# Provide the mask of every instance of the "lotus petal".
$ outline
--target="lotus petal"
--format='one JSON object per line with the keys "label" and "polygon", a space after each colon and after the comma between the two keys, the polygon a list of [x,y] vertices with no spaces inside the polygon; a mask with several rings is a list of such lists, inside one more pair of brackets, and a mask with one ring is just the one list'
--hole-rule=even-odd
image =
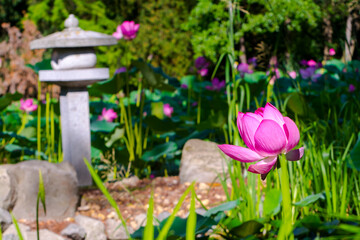
{"label": "lotus petal", "polygon": [[291,151],[286,154],[286,159],[289,161],[296,161],[302,158],[302,157],[304,153],[304,147],[300,147],[302,148],[296,149]]}
{"label": "lotus petal", "polygon": [[218,145],[219,148],[227,155],[233,159],[242,162],[252,162],[260,160],[264,158],[258,154],[250,149],[238,146],[231,145],[227,144],[222,144],[224,145]]}
{"label": "lotus petal", "polygon": [[287,142],[288,142],[286,146],[286,152],[290,151],[292,149],[299,143],[300,135],[299,130],[294,121],[287,117],[284,117],[285,125],[284,129],[287,137]]}
{"label": "lotus petal", "polygon": [[246,113],[241,119],[240,130],[240,134],[244,142],[250,149],[255,150],[255,145],[254,136],[256,131],[260,124],[261,120],[261,119],[258,115],[251,113]]}
{"label": "lotus petal", "polygon": [[279,124],[281,126],[282,126],[286,123],[285,122],[282,115],[279,110],[270,103],[267,103],[264,109],[264,111],[263,115],[264,119],[268,119],[273,120]]}
{"label": "lotus petal", "polygon": [[254,134],[255,148],[256,152],[264,156],[273,156],[282,153],[286,146],[287,140],[283,128],[276,122],[272,120],[264,119],[260,124],[256,131],[255,136]]}
{"label": "lotus petal", "polygon": [[251,173],[261,174],[265,174],[269,172],[275,164],[277,161],[277,156],[273,156],[266,158],[259,162],[255,164],[249,166],[248,171],[253,172]]}

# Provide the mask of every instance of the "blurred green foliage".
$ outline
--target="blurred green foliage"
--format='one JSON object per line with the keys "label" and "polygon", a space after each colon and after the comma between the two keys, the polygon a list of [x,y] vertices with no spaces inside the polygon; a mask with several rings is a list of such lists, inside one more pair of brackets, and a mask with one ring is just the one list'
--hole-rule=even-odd
{"label": "blurred green foliage", "polygon": [[188,19],[182,26],[184,30],[191,32],[191,44],[196,57],[201,56],[205,56],[213,62],[216,62],[221,52],[229,51],[230,47],[230,43],[227,35],[228,35],[229,16],[227,8],[227,3],[224,1],[199,0],[196,6],[192,10]]}
{"label": "blurred green foliage", "polygon": [[98,66],[110,66],[112,73],[120,66],[128,66],[131,60],[140,58],[147,59],[155,66],[161,66],[165,71],[171,75],[180,77],[185,74],[192,62],[190,58],[192,55],[190,41],[190,34],[180,29],[181,24],[187,20],[188,12],[192,5],[191,1],[173,1],[169,0],[155,1],[136,1],[132,0],[124,1],[112,1],[106,0],[100,1],[64,0],[33,0],[28,9],[28,13],[26,17],[34,21],[44,35],[64,29],[64,21],[71,12],[79,18],[79,24],[82,29],[96,31],[111,34],[116,31],[116,27],[125,20],[132,20],[140,24],[140,29],[136,38],[132,41],[120,40],[118,45],[113,47],[100,47],[97,49],[98,53]]}
{"label": "blurred green foliage", "polygon": [[[7,22],[9,22],[12,26],[17,25],[15,26],[20,27],[20,22],[23,16],[23,12],[27,10],[28,6],[27,2],[24,0],[0,0],[0,23]],[[4,33],[0,33],[0,37],[2,38]]]}
{"label": "blurred green foliage", "polygon": [[[266,69],[270,57],[276,55],[279,61],[292,65],[302,59],[308,59],[312,58],[320,62],[324,57],[324,50],[327,46],[335,49],[339,58],[342,54],[345,44],[345,34],[346,20],[349,14],[353,13],[353,37],[356,45],[360,39],[356,31],[359,27],[359,14],[360,4],[355,0],[197,0],[181,0],[177,1],[165,0],[153,1],[132,0],[0,0],[0,21],[9,23],[22,27],[20,23],[23,17],[34,21],[42,34],[46,35],[64,29],[64,21],[71,12],[80,19],[80,27],[86,30],[91,30],[111,34],[115,31],[117,26],[125,20],[132,20],[141,25],[138,35],[133,41],[120,40],[118,45],[113,47],[98,47],[98,66],[109,66],[112,74],[119,66],[129,66],[132,60],[140,58],[144,59],[153,65],[161,67],[170,75],[180,78],[188,73],[194,59],[199,56],[205,56],[209,60],[216,62],[221,54],[234,51],[236,59],[244,53],[240,49],[240,38],[244,39],[245,52],[248,57],[257,57],[261,68]],[[354,54],[355,59],[359,56],[359,50],[356,46]],[[5,34],[0,32],[0,38],[4,38]],[[326,29],[326,24],[330,24],[330,29]]]}

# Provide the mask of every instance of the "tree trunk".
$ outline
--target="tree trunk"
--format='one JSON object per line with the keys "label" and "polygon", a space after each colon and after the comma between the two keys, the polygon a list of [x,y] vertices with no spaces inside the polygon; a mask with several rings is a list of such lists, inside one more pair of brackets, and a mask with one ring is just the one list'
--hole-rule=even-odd
{"label": "tree trunk", "polygon": [[332,41],[333,29],[331,23],[330,16],[327,16],[323,18],[324,30],[323,34],[324,34],[325,41],[324,52],[323,51],[324,56],[323,59],[325,60],[329,60],[330,57],[329,52],[329,45],[333,44],[332,43]]}
{"label": "tree trunk", "polygon": [[354,43],[351,38],[352,28],[352,22],[353,18],[351,12],[350,12],[347,18],[346,25],[346,30],[345,34],[346,38],[345,45],[345,54],[344,58],[345,62],[351,61],[352,59],[352,53],[353,49],[352,45],[354,45]]}
{"label": "tree trunk", "polygon": [[240,56],[240,62],[243,63],[247,63],[246,51],[245,44],[245,39],[243,35],[240,39],[240,50],[242,53]]}

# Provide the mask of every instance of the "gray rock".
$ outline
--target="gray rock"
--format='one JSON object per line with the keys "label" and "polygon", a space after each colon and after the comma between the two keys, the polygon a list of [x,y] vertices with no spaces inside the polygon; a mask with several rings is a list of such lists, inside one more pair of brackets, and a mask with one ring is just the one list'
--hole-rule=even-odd
{"label": "gray rock", "polygon": [[77,224],[71,223],[66,228],[61,231],[61,235],[63,235],[73,240],[84,240],[86,236],[86,232],[84,228]]}
{"label": "gray rock", "polygon": [[136,188],[138,185],[140,181],[140,179],[136,176],[130,176],[132,177],[122,179],[121,181],[118,181],[114,183],[113,188],[115,189],[132,188]]}
{"label": "gray rock", "polygon": [[[143,227],[145,227],[147,223],[147,214],[143,213],[141,213],[137,215],[134,218],[134,219],[136,223],[138,228]],[[156,226],[158,225],[158,223],[157,219],[153,218],[153,225]]]}
{"label": "gray rock", "polygon": [[[0,167],[0,208],[7,209],[8,209],[12,208],[16,197],[16,193],[15,182],[14,184],[15,179],[12,179],[8,172],[7,168],[2,167],[1,169]],[[3,165],[1,166],[5,166],[7,165]]]}
{"label": "gray rock", "polygon": [[[39,231],[40,239],[47,240],[65,240],[65,238],[46,229],[42,229]],[[30,240],[37,240],[37,232],[35,231],[30,231],[32,232],[27,232],[27,239]]]}
{"label": "gray rock", "polygon": [[[128,239],[128,237],[126,234],[125,228],[123,226],[120,220],[111,219],[107,219],[105,223],[106,229],[106,233],[109,240],[119,240]],[[131,227],[127,227],[130,234],[134,232],[132,228]]]}
{"label": "gray rock", "polygon": [[137,215],[134,217],[134,221],[135,220],[138,227],[143,226],[147,225],[146,224],[147,218],[147,214],[143,213]]}
{"label": "gray rock", "polygon": [[63,219],[69,217],[73,217],[75,213],[75,208],[78,200],[76,172],[68,162],[63,162],[59,164],[54,164],[44,161],[32,160],[18,163],[19,164],[8,164],[0,166],[0,207],[7,210],[11,208],[16,218],[31,219],[35,219],[36,213],[36,203],[39,186],[39,170],[41,170],[44,182],[46,203],[47,213],[45,217],[42,206],[40,206],[39,216],[41,220],[52,219]]}
{"label": "gray rock", "polygon": [[11,225],[12,221],[11,216],[9,212],[1,208],[0,209],[0,224],[2,232],[6,231],[7,228]]}
{"label": "gray rock", "polygon": [[[27,233],[30,229],[30,227],[20,223],[18,223],[19,228],[22,235],[24,239],[25,240],[29,240],[27,234]],[[3,234],[4,236],[7,235],[13,235],[18,236],[16,229],[14,224],[11,224],[8,228]]]}
{"label": "gray rock", "polygon": [[218,181],[218,174],[223,174],[223,172],[227,172],[227,160],[224,159],[220,152],[220,149],[218,148],[216,143],[197,139],[189,139],[185,144],[182,151],[182,156],[180,166],[179,179],[180,177],[180,183],[190,182],[194,181],[199,182],[211,183],[215,180]]}
{"label": "gray rock", "polygon": [[158,221],[161,222],[165,219],[169,217],[171,214],[169,212],[165,211],[164,211],[160,213],[157,218]]}
{"label": "gray rock", "polygon": [[105,227],[103,223],[101,221],[97,220],[81,215],[77,215],[75,218],[75,222],[85,229],[86,235],[86,236],[85,240],[106,240]]}
{"label": "gray rock", "polygon": [[19,237],[15,234],[6,234],[8,235],[4,235],[2,238],[2,240],[19,240]]}

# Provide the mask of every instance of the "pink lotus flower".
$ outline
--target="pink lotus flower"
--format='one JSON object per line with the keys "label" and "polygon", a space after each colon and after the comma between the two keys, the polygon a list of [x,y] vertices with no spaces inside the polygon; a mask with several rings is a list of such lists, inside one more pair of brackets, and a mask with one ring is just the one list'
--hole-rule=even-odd
{"label": "pink lotus flower", "polygon": [[[139,29],[140,25],[141,24],[135,24],[135,22],[133,21],[125,21],[120,25],[120,29],[123,37],[127,40],[131,40],[135,38]],[[121,34],[117,35],[120,36],[120,35]],[[119,27],[118,25],[118,27],[117,30]]]}
{"label": "pink lotus flower", "polygon": [[317,67],[309,67],[305,69],[300,69],[299,71],[302,78],[305,79],[310,78],[315,74],[316,68]]}
{"label": "pink lotus flower", "polygon": [[123,38],[123,34],[121,30],[121,26],[119,25],[118,25],[116,30],[117,31],[113,33],[112,36],[116,38],[118,40],[119,40]]}
{"label": "pink lotus flower", "polygon": [[253,70],[249,68],[249,65],[245,63],[241,63],[237,66],[237,70],[240,72],[240,76],[243,77],[245,76],[245,73],[249,74],[253,73]]}
{"label": "pink lotus flower", "polygon": [[103,108],[102,113],[98,118],[99,121],[104,120],[108,122],[112,122],[118,117],[116,112],[112,109],[109,109]]}
{"label": "pink lotus flower", "polygon": [[307,66],[307,62],[309,61],[303,59],[303,60],[300,61],[300,64],[304,66]]}
{"label": "pink lotus flower", "polygon": [[329,50],[329,54],[330,56],[334,56],[336,53],[335,49],[334,48],[330,48]]}
{"label": "pink lotus flower", "polygon": [[208,69],[205,68],[203,69],[198,70],[198,74],[199,74],[203,77],[207,75],[208,73]]}
{"label": "pink lotus flower", "polygon": [[274,106],[267,102],[266,107],[257,109],[254,114],[250,112],[246,113],[238,112],[237,124],[241,137],[248,148],[225,144],[218,146],[224,153],[235,160],[246,163],[260,161],[255,164],[249,166],[248,171],[258,174],[261,174],[264,180],[269,171],[276,166],[278,155],[285,154],[288,161],[294,161],[299,160],[303,155],[304,151],[303,147],[295,150],[291,150],[298,144],[300,136],[299,131],[295,123],[289,117],[283,117],[281,113]]}
{"label": "pink lotus flower", "polygon": [[171,116],[174,110],[173,111],[173,107],[169,106],[171,105],[167,103],[163,105],[163,111],[166,116],[171,118]]}
{"label": "pink lotus flower", "polygon": [[356,89],[356,87],[352,84],[350,84],[348,90],[349,93],[351,93],[355,91]]}
{"label": "pink lotus flower", "polygon": [[195,60],[195,67],[198,69],[208,68],[209,67],[209,63],[206,59],[205,57],[201,56],[199,57]]}
{"label": "pink lotus flower", "polygon": [[25,99],[20,99],[20,110],[22,110],[28,113],[31,112],[35,111],[37,108],[38,107],[37,104],[34,104],[33,99],[29,99],[23,100]]}
{"label": "pink lotus flower", "polygon": [[288,73],[291,78],[294,79],[298,76],[297,75],[295,71],[291,71]]}
{"label": "pink lotus flower", "polygon": [[118,68],[115,72],[115,74],[117,74],[122,73],[127,71],[126,67],[122,67]]}
{"label": "pink lotus flower", "polygon": [[188,87],[188,85],[186,84],[181,84],[181,86],[180,87],[184,89],[187,89]]}
{"label": "pink lotus flower", "polygon": [[272,85],[274,85],[275,81],[280,78],[280,72],[278,68],[271,68],[270,71],[267,71],[266,74],[269,75],[271,74],[272,76],[270,80],[269,79],[269,84]]}
{"label": "pink lotus flower", "polygon": [[277,56],[272,56],[270,59],[269,64],[272,68],[273,67],[277,68],[278,65]]}
{"label": "pink lotus flower", "polygon": [[315,61],[311,59],[311,60],[308,61],[307,64],[309,67],[316,67],[317,65],[316,61]]}
{"label": "pink lotus flower", "polygon": [[214,78],[212,81],[212,85],[210,86],[208,86],[204,87],[208,90],[213,91],[219,91],[223,88],[224,88],[226,83],[225,80],[221,81],[220,82],[218,78]]}
{"label": "pink lotus flower", "polygon": [[205,57],[201,56],[199,57],[195,60],[195,66],[198,70],[198,74],[199,74],[203,77],[207,75],[208,73],[208,68],[210,64],[206,59]]}
{"label": "pink lotus flower", "polygon": [[256,67],[257,65],[257,61],[256,57],[251,57],[253,58],[249,58],[248,61],[249,64],[253,65],[253,67]]}

